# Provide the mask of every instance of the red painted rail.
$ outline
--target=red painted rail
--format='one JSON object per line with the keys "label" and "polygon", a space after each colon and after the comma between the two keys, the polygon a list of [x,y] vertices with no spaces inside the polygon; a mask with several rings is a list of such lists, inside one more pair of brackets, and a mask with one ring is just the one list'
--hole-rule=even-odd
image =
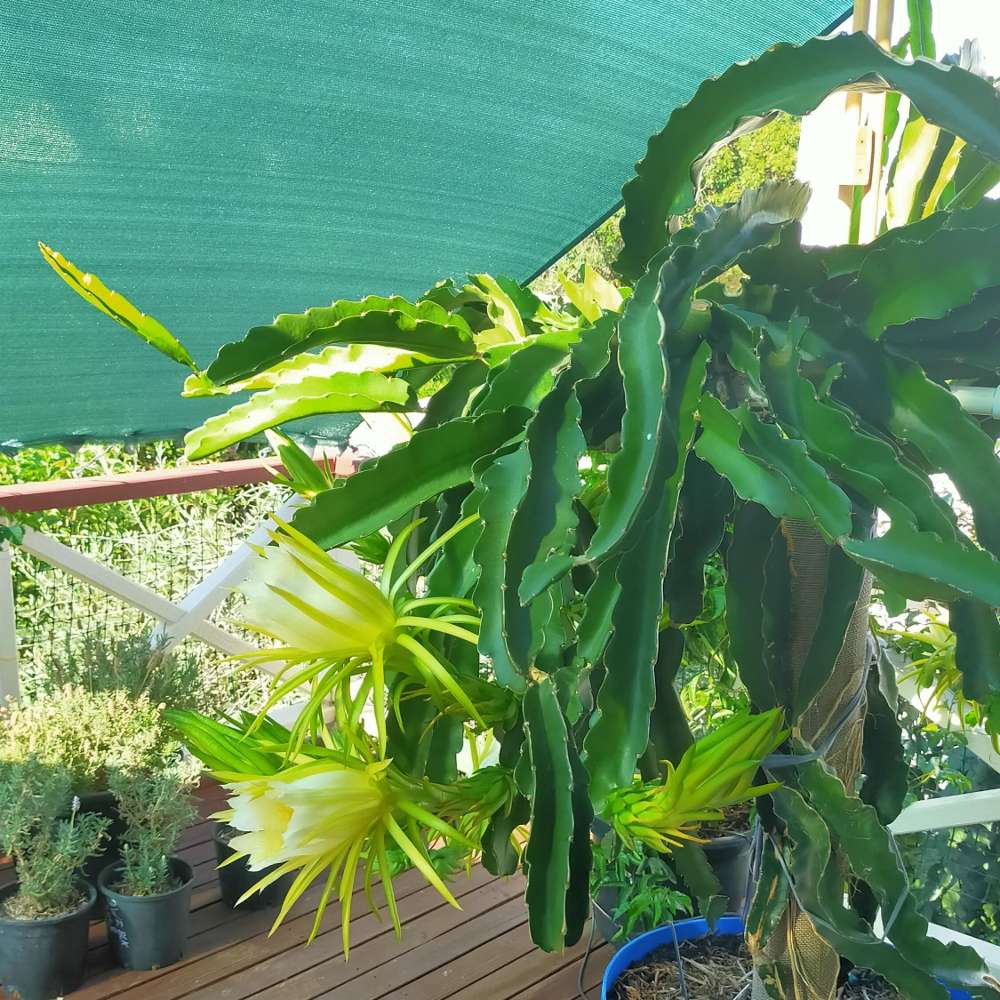
{"label": "red painted rail", "polygon": [[[158,470],[152,470],[107,477],[96,477],[16,484],[0,486],[0,510],[10,513],[21,513],[86,506],[102,503],[187,493],[266,482],[273,478],[274,473],[284,471],[280,464],[253,459]],[[337,476],[346,477],[356,472],[358,459],[351,455],[339,455],[316,460],[331,462]]]}

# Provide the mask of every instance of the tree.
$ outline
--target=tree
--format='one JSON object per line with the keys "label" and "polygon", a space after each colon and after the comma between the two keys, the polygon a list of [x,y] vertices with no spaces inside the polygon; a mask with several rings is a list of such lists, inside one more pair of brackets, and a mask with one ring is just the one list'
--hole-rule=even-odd
{"label": "tree", "polygon": [[[356,732],[361,707],[342,705],[345,738],[408,768],[411,781],[453,783],[463,724],[490,727],[501,743],[499,768],[510,794],[475,834],[492,870],[509,870],[519,859],[505,846],[512,827],[534,816],[526,851],[532,933],[548,949],[580,934],[586,913],[592,813],[627,824],[637,795],[654,823],[668,823],[692,765],[682,763],[686,728],[672,684],[682,647],[677,627],[699,614],[706,561],[726,539],[728,626],[739,671],[758,713],[782,712],[792,732],[783,758],[765,760],[770,798],[761,808],[762,875],[748,923],[758,976],[771,997],[831,997],[840,956],[883,973],[910,999],[944,998],[938,977],[986,997],[982,964],[973,951],[929,940],[884,824],[898,807],[894,717],[869,681],[864,622],[871,577],[898,594],[948,603],[964,689],[984,701],[1000,691],[1000,522],[996,510],[1000,471],[992,440],[946,389],[952,378],[995,378],[1000,361],[998,206],[960,192],[927,217],[891,230],[868,246],[803,248],[798,224],[809,190],[794,182],[767,182],[726,209],[707,208],[674,233],[666,224],[696,203],[692,168],[743,120],[779,109],[800,116],[843,85],[894,88],[908,95],[927,121],[959,136],[987,171],[1000,161],[1000,97],[988,82],[962,69],[897,59],[860,34],[780,46],[703,84],[690,103],[674,111],[625,188],[618,273],[633,286],[628,299],[594,273],[573,286],[568,309],[555,310],[512,281],[477,274],[465,285],[438,283],[416,304],[388,298],[339,303],[253,330],[188,379],[189,392],[257,388],[257,395],[188,438],[196,454],[320,408],[406,410],[429,374],[453,366],[409,442],[336,485],[302,465],[312,500],[293,518],[292,531],[325,550],[387,528],[394,553],[421,551],[428,599],[470,607],[478,652],[466,634],[425,634],[437,664],[461,685],[477,712],[463,711],[427,678],[427,661],[354,656],[376,708],[385,709],[375,670],[397,671],[408,694],[375,743]],[[61,275],[182,363],[191,361],[173,337],[49,252]],[[712,882],[698,846],[674,847],[679,870],[710,913]],[[964,535],[928,477],[946,471],[974,513],[976,540]],[[599,511],[584,494],[579,464],[591,448],[612,452]],[[861,912],[867,898],[887,913],[885,939],[876,936]],[[735,265],[747,276],[735,295],[715,279]],[[374,830],[392,799],[370,789]],[[398,594],[388,553],[382,590]],[[892,521],[887,533],[873,532],[876,510]],[[672,761],[662,774],[649,774],[649,761]]]}

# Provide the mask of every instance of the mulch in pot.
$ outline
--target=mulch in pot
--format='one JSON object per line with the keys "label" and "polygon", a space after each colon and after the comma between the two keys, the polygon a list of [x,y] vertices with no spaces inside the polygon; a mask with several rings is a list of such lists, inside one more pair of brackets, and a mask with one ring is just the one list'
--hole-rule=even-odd
{"label": "mulch in pot", "polygon": [[748,834],[751,824],[750,820],[751,812],[750,802],[743,802],[723,810],[723,818],[719,820],[709,821],[702,823],[698,831],[699,836],[708,839],[735,834]]}
{"label": "mulch in pot", "polygon": [[[752,962],[744,940],[735,936],[709,936],[704,938],[682,941],[679,945],[689,1000],[744,1000],[751,995]],[[656,949],[624,972],[609,993],[609,1000],[681,1000],[684,996],[677,970],[675,947],[671,943]],[[836,992],[837,1000],[901,1000],[900,994],[882,978],[866,970],[853,970],[849,980]]]}
{"label": "mulch in pot", "polygon": [[[750,982],[752,963],[743,938],[735,936],[709,936],[699,939],[681,941],[679,945],[689,1000],[723,1000],[736,997]],[[681,1000],[684,996],[677,969],[675,948],[673,943],[657,948],[623,973],[609,994],[609,1000]]]}

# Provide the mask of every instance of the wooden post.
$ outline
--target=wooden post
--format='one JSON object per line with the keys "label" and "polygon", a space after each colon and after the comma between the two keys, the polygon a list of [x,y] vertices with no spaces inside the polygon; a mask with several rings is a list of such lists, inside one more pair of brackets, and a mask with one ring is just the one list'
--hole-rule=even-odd
{"label": "wooden post", "polygon": [[[864,161],[856,163],[860,172],[855,184],[841,185],[840,198],[851,208],[859,197],[857,233],[851,233],[851,241],[863,244],[873,241],[878,234],[884,194],[882,188],[884,126],[886,99],[885,93],[864,95],[858,91],[851,91],[846,95],[845,112],[856,136],[855,157]],[[890,49],[895,0],[878,0],[874,28],[871,24],[871,0],[863,0],[855,3],[852,27],[854,31],[868,32],[883,49]]]}
{"label": "wooden post", "polygon": [[20,692],[15,605],[13,585],[13,558],[9,543],[3,542],[0,545],[0,701],[10,697],[16,699],[20,697]]}

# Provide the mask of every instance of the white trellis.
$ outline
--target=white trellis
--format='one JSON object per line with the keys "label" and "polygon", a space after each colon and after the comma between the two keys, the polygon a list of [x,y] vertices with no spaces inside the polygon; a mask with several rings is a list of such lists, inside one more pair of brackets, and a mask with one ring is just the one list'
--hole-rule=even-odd
{"label": "white trellis", "polygon": [[[276,512],[264,518],[254,531],[181,599],[173,602],[159,593],[36,529],[24,527],[20,547],[31,556],[67,573],[155,619],[153,635],[173,645],[190,636],[232,657],[258,647],[212,622],[210,616],[246,574],[257,547],[265,543],[275,524],[272,518],[288,519],[301,501],[291,492]],[[93,479],[41,484],[36,492],[31,484],[0,491],[0,510],[55,509],[61,506],[80,505],[79,494],[93,495],[91,502],[104,502],[234,485],[233,474],[245,475],[243,483],[264,481],[271,472],[261,463],[222,463],[216,467],[220,474],[212,475],[212,468],[198,468],[193,476],[188,470],[139,474],[114,480]],[[0,699],[20,697],[16,609],[14,594],[12,552],[9,543],[0,543]],[[354,470],[354,460],[340,455],[335,462],[337,475],[349,475]],[[345,552],[334,556],[356,567],[355,556]],[[25,502],[35,491],[41,500]],[[265,663],[257,667],[271,673],[271,666]],[[72,500],[62,505],[58,499],[64,495]],[[278,716],[290,714],[295,706]],[[240,465],[238,471],[225,468]],[[157,483],[164,484],[158,493]]]}

